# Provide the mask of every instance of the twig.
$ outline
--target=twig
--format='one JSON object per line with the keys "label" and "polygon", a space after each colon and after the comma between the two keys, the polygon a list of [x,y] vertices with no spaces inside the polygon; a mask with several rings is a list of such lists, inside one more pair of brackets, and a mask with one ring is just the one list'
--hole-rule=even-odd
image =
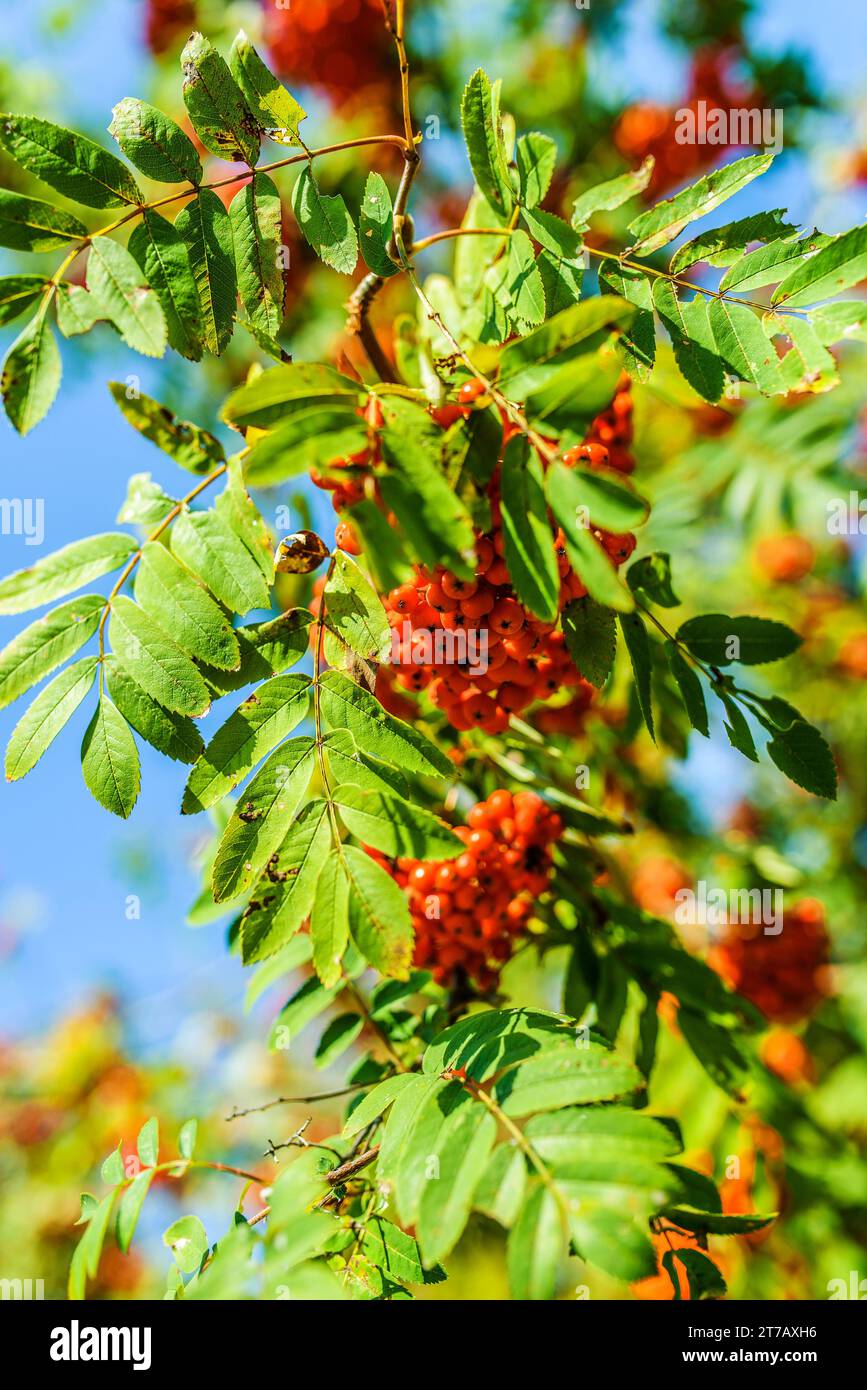
{"label": "twig", "polygon": [[263,1104],[242,1109],[235,1108],[231,1114],[225,1117],[226,1123],[254,1113],[261,1113],[279,1105],[288,1104],[308,1104],[340,1097],[362,1089],[366,1089],[373,1085],[373,1081],[350,1085],[336,1090],[305,1096],[279,1097]]}

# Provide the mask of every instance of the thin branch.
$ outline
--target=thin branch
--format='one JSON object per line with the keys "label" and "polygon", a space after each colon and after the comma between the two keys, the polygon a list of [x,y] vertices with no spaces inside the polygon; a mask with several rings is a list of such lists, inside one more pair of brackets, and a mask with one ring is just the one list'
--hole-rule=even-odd
{"label": "thin branch", "polygon": [[235,1108],[231,1114],[225,1117],[226,1122],[230,1122],[239,1118],[256,1113],[261,1113],[277,1106],[287,1104],[293,1104],[304,1105],[332,1099],[338,1098],[362,1089],[368,1089],[375,1082],[365,1082],[350,1085],[336,1090],[304,1096],[279,1097],[263,1104],[242,1109]]}

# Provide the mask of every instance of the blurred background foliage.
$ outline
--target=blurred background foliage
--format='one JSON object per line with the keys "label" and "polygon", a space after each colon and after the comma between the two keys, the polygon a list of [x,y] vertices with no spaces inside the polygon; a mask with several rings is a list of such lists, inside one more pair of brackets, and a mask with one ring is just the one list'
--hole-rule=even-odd
{"label": "blurred background foliage", "polygon": [[[867,515],[858,529],[857,493],[865,488],[864,350],[856,344],[841,351],[841,385],[830,393],[761,401],[746,390],[713,409],[692,396],[664,352],[651,384],[634,387],[636,472],[655,507],[641,549],[671,552],[675,587],[687,611],[745,610],[791,623],[806,639],[798,657],[773,669],[766,690],[790,698],[829,735],[838,762],[842,795],[833,806],[806,796],[768,767],[753,768],[729,750],[718,726],[706,743],[670,715],[658,750],[640,736],[618,680],[570,736],[551,731],[552,746],[591,774],[591,800],[629,818],[637,833],[610,849],[609,870],[647,912],[672,917],[677,889],[697,882],[781,888],[789,905],[818,899],[831,942],[818,1005],[802,1017],[770,1020],[749,1105],[737,1105],[710,1083],[678,1036],[676,1001],[663,995],[661,1040],[649,1105],[681,1118],[689,1163],[721,1181],[726,1211],[780,1210],[771,1230],[712,1246],[734,1298],[827,1298],[829,1280],[866,1275],[867,1138],[867,719]],[[177,789],[163,772],[141,826],[72,825],[81,800],[71,755],[63,785],[41,773],[46,838],[57,815],[67,843],[42,859],[25,853],[28,803],[17,803],[3,862],[0,938],[9,1006],[0,1062],[0,1275],[45,1279],[46,1297],[62,1297],[81,1191],[119,1139],[130,1155],[142,1121],[156,1113],[169,1146],[187,1114],[200,1116],[199,1153],[274,1176],[264,1150],[314,1113],[309,1138],[324,1138],[339,1126],[339,1103],[281,1109],[227,1123],[230,1108],[339,1086],[342,1072],[314,1064],[312,1038],[281,1054],[266,1051],[267,1022],[287,993],[267,987],[244,1018],[240,963],[224,959],[220,919],[176,945],[203,845],[173,818]],[[459,222],[470,190],[455,123],[461,88],[478,62],[504,81],[504,101],[522,127],[552,133],[560,155],[550,206],[567,208],[579,191],[655,155],[654,199],[728,157],[719,147],[677,145],[673,113],[699,101],[783,110],[785,150],[756,197],[789,205],[794,220],[834,231],[863,215],[867,166],[850,6],[829,5],[823,13],[781,0],[666,0],[655,6],[596,0],[584,7],[561,0],[412,0],[410,38],[415,116],[429,143],[414,216],[420,236]],[[112,104],[131,90],[181,117],[177,57],[192,27],[221,42],[243,25],[307,108],[318,145],[397,128],[392,58],[377,0],[292,0],[284,5],[208,0],[80,0],[30,7],[13,21],[10,51],[0,69],[0,107],[49,115],[101,136]],[[34,466],[48,507],[66,505],[52,478],[74,433],[110,432],[87,485],[105,493],[106,520],[119,504],[123,478],[110,447],[138,457],[100,383],[126,368],[117,348],[92,338],[63,346],[90,413],[63,417],[65,433],[1,447],[10,490],[25,462]],[[261,1190],[228,1175],[189,1176],[155,1190],[131,1255],[107,1246],[93,1297],[159,1297],[167,1260],[159,1234],[183,1209],[199,1211],[214,1239],[239,1200],[248,1215],[262,1208]],[[297,358],[357,352],[344,330],[345,285],[311,258],[287,213],[283,226],[290,264],[285,340]],[[149,368],[145,388],[202,423],[214,424],[220,398],[262,354],[239,333],[226,357],[198,369],[177,359]],[[452,1262],[453,1278],[422,1296],[479,1299],[507,1297],[500,1231],[477,1217]],[[564,952],[518,953],[502,977],[510,1002],[560,1008]],[[356,206],[368,167],[393,176],[389,156],[361,151],[329,163],[329,177]],[[561,1296],[669,1298],[665,1277],[628,1289],[597,1273]],[[272,510],[288,502],[294,525],[332,526],[328,501],[308,485],[300,496],[268,498]],[[401,283],[389,283],[374,314],[380,331],[407,307]],[[85,853],[93,895],[64,896],[64,877]],[[38,194],[21,171],[0,160],[0,183]],[[81,531],[74,504],[54,534],[58,544]],[[851,516],[846,535],[828,529],[836,498]],[[147,906],[142,920],[118,920],[131,893]],[[597,243],[622,245],[619,210]],[[4,573],[24,562],[3,536]],[[712,943],[687,928],[687,945],[703,953]],[[631,1036],[637,1011],[630,1000],[621,1027]],[[64,963],[60,979],[47,964],[54,951]],[[144,444],[141,467],[156,467]]]}

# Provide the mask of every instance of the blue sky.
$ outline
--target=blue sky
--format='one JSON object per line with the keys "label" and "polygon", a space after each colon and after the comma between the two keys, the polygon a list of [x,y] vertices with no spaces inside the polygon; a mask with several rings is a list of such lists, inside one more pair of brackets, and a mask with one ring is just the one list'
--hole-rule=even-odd
{"label": "blue sky", "polygon": [[[202,834],[201,822],[177,815],[185,769],[143,749],[143,793],[130,823],[115,821],[94,804],[81,783],[78,749],[88,715],[85,706],[32,774],[16,786],[0,786],[0,962],[0,1016],[4,1033],[39,1033],[59,1011],[92,988],[111,985],[129,1001],[131,1021],[142,1046],[165,1051],[188,1019],[201,1009],[226,1004],[234,1010],[246,984],[239,965],[227,957],[219,927],[188,930],[184,914],[197,889],[189,858]],[[0,536],[0,573],[6,574],[79,536],[113,528],[129,473],[149,469],[170,492],[179,488],[179,470],[127,427],[107,393],[105,380],[137,373],[145,390],[160,395],[160,366],[145,362],[105,335],[98,351],[76,352],[63,344],[66,377],[60,398],[46,421],[23,442],[0,421],[1,494],[44,499],[46,532],[43,551],[28,547],[20,536]],[[140,49],[141,6],[133,0],[88,0],[74,29],[61,37],[48,37],[40,22],[44,4],[6,6],[3,35],[18,67],[48,68],[57,75],[57,115],[97,130],[107,124],[109,108],[124,95],[145,91],[146,64]],[[754,29],[771,47],[790,42],[807,45],[821,79],[838,95],[857,95],[867,43],[867,7],[827,0],[819,13],[805,0],[772,0],[762,8]],[[625,95],[669,98],[679,87],[681,61],[655,37],[652,4],[634,4],[617,57],[617,74]],[[799,220],[818,216],[829,231],[860,215],[849,197],[837,198],[815,183],[803,159],[786,155],[758,191],[748,189],[738,213],[750,211],[749,196],[789,206]],[[0,743],[4,745],[26,702],[0,713]],[[842,117],[816,132],[818,141],[830,148],[842,130]],[[125,911],[127,894],[141,897],[141,920],[128,920]],[[2,642],[27,620],[3,619]],[[185,363],[172,371],[176,374],[197,370]],[[13,335],[4,329],[3,349]]]}

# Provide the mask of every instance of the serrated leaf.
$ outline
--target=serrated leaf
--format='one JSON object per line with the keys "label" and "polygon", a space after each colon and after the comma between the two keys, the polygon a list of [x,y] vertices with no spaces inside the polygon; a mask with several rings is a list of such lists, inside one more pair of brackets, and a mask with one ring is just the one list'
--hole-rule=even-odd
{"label": "serrated leaf", "polygon": [[720,283],[719,291],[737,290],[738,294],[744,294],[753,289],[781,281],[789,274],[793,267],[801,264],[806,256],[813,254],[830,239],[814,230],[811,234],[797,239],[785,237],[757,249],[741,257],[727,270]]}
{"label": "serrated leaf", "polygon": [[91,241],[86,273],[88,290],[94,296],[106,318],[110,320],[130,347],[146,356],[162,357],[167,343],[167,325],[158,297],[146,284],[140,267],[127,249],[106,236],[95,236]]}
{"label": "serrated leaf", "polygon": [[614,210],[646,188],[652,175],[655,160],[649,155],[638,169],[616,177],[586,191],[577,198],[573,204],[572,225],[577,228],[585,228],[594,212]]}
{"label": "serrated leaf", "polygon": [[522,1205],[526,1186],[527,1174],[526,1161],[521,1151],[509,1143],[502,1143],[495,1149],[488,1162],[474,1194],[474,1207],[507,1228],[512,1226]]}
{"label": "serrated leaf", "polygon": [[585,1043],[579,1038],[549,1049],[537,1057],[532,1056],[507,1072],[495,1083],[493,1095],[505,1113],[514,1118],[545,1111],[623,1098],[641,1087],[643,1083],[641,1075],[633,1065],[597,1044]]}
{"label": "serrated leaf", "polygon": [[256,121],[246,104],[242,93],[227,64],[211,43],[198,31],[190,37],[181,55],[181,63],[184,76],[183,97],[192,125],[205,148],[228,162],[242,161],[254,168],[259,156],[260,138]]}
{"label": "serrated leaf", "polygon": [[541,324],[545,320],[546,308],[543,282],[535,257],[532,244],[526,233],[516,229],[509,238],[505,255],[491,267],[486,277],[486,282],[496,300],[521,330]]}
{"label": "serrated leaf", "polygon": [[341,273],[350,274],[354,271],[358,256],[358,238],[356,229],[341,195],[326,195],[321,192],[310,167],[305,166],[294,186],[292,194],[292,206],[300,231],[322,261]]}
{"label": "serrated leaf", "polygon": [[309,710],[311,683],[307,675],[276,676],[259,686],[214,734],[190,775],[185,789],[182,810],[184,814],[193,814],[213,805],[236,787],[243,777],[305,718]]}
{"label": "serrated leaf", "polygon": [[160,543],[151,541],[143,546],[134,586],[135,597],[141,608],[168,631],[177,645],[189,655],[222,669],[236,668],[240,661],[240,651],[237,639],[224,612],[203,587],[177,558]]}
{"label": "serrated leaf", "polygon": [[267,67],[242,29],[234,40],[230,55],[230,68],[251,112],[270,138],[283,145],[303,146],[298,127],[306,116],[306,112]]}
{"label": "serrated leaf", "polygon": [[373,791],[384,791],[408,799],[410,795],[408,783],[401,773],[386,763],[361,751],[348,729],[339,729],[323,735],[322,744],[334,784],[349,784]]}
{"label": "serrated leaf", "polygon": [[131,233],[128,245],[129,251],[141,269],[145,280],[157,296],[165,318],[169,344],[190,361],[201,360],[203,327],[201,320],[198,290],[194,279],[187,246],[176,227],[151,209],[146,209],[140,222]]}
{"label": "serrated leaf", "polygon": [[94,594],[71,600],[43,616],[14,637],[0,653],[0,708],[4,708],[81,648],[97,630],[105,600]]}
{"label": "serrated leaf", "polygon": [[341,857],[335,853],[327,859],[318,878],[310,919],[310,933],[313,946],[313,962],[318,978],[326,988],[338,983],[341,973],[341,960],[349,939],[349,882]]}
{"label": "serrated leaf", "polygon": [[242,615],[254,609],[270,607],[269,589],[256,562],[241,540],[217,512],[210,510],[199,512],[182,512],[172,528],[171,544],[174,554],[207,586],[217,599],[233,612]]}
{"label": "serrated leaf", "polygon": [[652,1275],[656,1269],[656,1257],[648,1236],[629,1216],[607,1209],[591,1210],[585,1213],[582,1209],[569,1215],[570,1234],[583,1258],[621,1280],[637,1281]]}
{"label": "serrated leaf", "polygon": [[556,166],[557,146],[549,136],[538,132],[531,132],[519,137],[516,144],[515,160],[517,166],[522,207],[531,209],[537,207],[544,199],[550,186]]}
{"label": "serrated leaf", "polygon": [[790,655],[800,647],[802,639],[795,631],[786,625],[772,620],[748,616],[734,617],[723,614],[708,614],[688,620],[680,626],[676,634],[678,642],[686,645],[692,654],[711,665],[726,666],[736,662],[747,665],[756,665],[778,660]]}
{"label": "serrated leaf", "polygon": [[496,1139],[497,1126],[494,1118],[479,1102],[455,1108],[443,1122],[430,1153],[433,1174],[423,1188],[418,1214],[417,1228],[420,1247],[425,1265],[435,1264],[451,1252],[463,1232],[472,1209],[476,1189],[484,1173]]}
{"label": "serrated leaf", "polygon": [[404,858],[444,860],[455,858],[464,851],[464,845],[447,824],[429,812],[388,792],[367,790],[351,785],[336,787],[333,793],[334,801],[348,830],[365,845],[369,845],[392,858]]}
{"label": "serrated leaf", "polygon": [[553,510],[571,508],[575,514],[583,514],[593,525],[619,534],[644,523],[649,513],[649,503],[624,483],[622,476],[613,470],[605,471],[576,466],[571,468],[557,460],[548,471],[548,488]]}
{"label": "serrated leaf", "polygon": [[505,558],[514,589],[519,600],[544,622],[555,622],[558,614],[560,582],[544,490],[544,473],[538,456],[523,436],[515,436],[507,445],[501,467],[501,503]]}
{"label": "serrated leaf", "polygon": [[477,69],[470,78],[464,90],[461,103],[461,121],[471,166],[476,183],[492,207],[503,218],[511,213],[514,201],[501,128],[500,107],[500,82],[492,84],[482,69]]}
{"label": "serrated leaf", "polygon": [[555,1297],[560,1260],[564,1252],[565,1241],[562,1218],[556,1199],[548,1187],[537,1184],[532,1187],[509,1236],[507,1255],[510,1291],[515,1300],[549,1301]]}
{"label": "serrated leaf", "polygon": [[668,280],[660,278],[654,281],[652,293],[655,306],[663,326],[669,334],[677,365],[685,379],[702,398],[711,403],[716,403],[722,394],[724,386],[724,373],[717,346],[710,324],[707,305],[702,295],[697,293],[689,303],[679,301],[675,290]]}
{"label": "serrated leaf", "polygon": [[791,271],[773,293],[771,300],[772,306],[798,307],[832,297],[863,280],[867,274],[867,227],[862,225],[829,240],[820,249]]}
{"label": "serrated leaf", "polygon": [[128,1252],[134,1236],[140,1213],[154,1175],[153,1168],[147,1168],[139,1172],[124,1192],[118,1207],[116,1233],[118,1247],[123,1255]]}
{"label": "serrated leaf", "polygon": [[432,777],[449,777],[453,770],[453,764],[435,745],[409,725],[386,712],[373,695],[356,685],[343,674],[335,671],[326,671],[320,678],[320,697],[324,719],[332,730],[348,729],[360,747],[402,770]]}
{"label": "serrated leaf", "polygon": [[200,674],[192,662],[159,624],[129,597],[121,595],[112,600],[110,626],[112,648],[130,675],[153,699],[170,711],[195,717],[204,714],[210,706],[210,697]]}
{"label": "serrated leaf", "polygon": [[715,343],[724,364],[730,373],[743,380],[755,383],[763,393],[771,395],[785,390],[785,384],[781,377],[779,360],[775,348],[764,332],[760,321],[754,312],[746,306],[715,298],[710,301],[708,316]]}
{"label": "serrated leaf", "polygon": [[55,304],[58,330],[68,339],[90,331],[101,320],[105,318],[105,311],[92,294],[81,286],[60,284],[57,289]]}
{"label": "serrated leaf", "polygon": [[269,487],[310,470],[325,467],[334,460],[364,450],[368,441],[368,428],[351,406],[329,406],[296,412],[286,422],[256,442],[244,462],[244,476],[250,484],[259,487]]}
{"label": "serrated leaf", "polygon": [[797,228],[782,221],[785,209],[778,209],[773,211],[761,212],[703,233],[678,248],[671,260],[669,270],[672,275],[680,274],[686,269],[698,263],[704,263],[715,266],[728,265],[742,258],[742,253],[750,242],[758,240],[768,242],[797,234]]}
{"label": "serrated leaf", "polygon": [[142,195],[126,166],[113,155],[82,135],[36,117],[0,114],[0,144],[19,165],[72,200],[92,208],[107,208],[141,204]]}
{"label": "serrated leaf", "polygon": [[172,1223],[163,1234],[163,1244],[171,1249],[174,1258],[179,1269],[186,1273],[192,1273],[197,1270],[208,1248],[207,1234],[201,1221],[197,1216],[187,1215]]}
{"label": "serrated leaf", "polygon": [[149,178],[166,183],[188,182],[196,186],[200,183],[203,172],[201,162],[191,140],[172,118],[148,103],[136,98],[126,97],[114,107],[109,131],[129,160]]}
{"label": "serrated leaf", "polygon": [[393,235],[393,205],[388,187],[381,175],[374,171],[368,174],[360,211],[359,228],[361,253],[368,268],[378,275],[387,278],[397,273],[400,267],[391,259],[388,249]]}
{"label": "serrated leaf", "polygon": [[41,421],[51,408],[60,386],[62,366],[55,338],[44,316],[39,312],[27,325],[9,349],[4,360],[0,392],[8,419],[19,434],[25,435]]}
{"label": "serrated leaf", "polygon": [[307,804],[294,822],[267,866],[242,917],[240,929],[242,959],[245,965],[266,959],[282,951],[309,914],[314,900],[318,878],[333,850],[330,824],[325,800],[317,799]]}
{"label": "serrated leaf", "polygon": [[692,185],[641,214],[630,223],[628,229],[635,239],[628,251],[633,254],[637,252],[646,256],[670,242],[691,222],[704,216],[770,168],[774,158],[773,152],[744,157],[703,176]]}
{"label": "serrated leaf", "polygon": [[283,672],[296,665],[309,649],[309,628],[313,618],[305,609],[291,609],[276,618],[234,629],[241,653],[240,667],[232,671],[223,671],[209,667],[202,669],[208,684],[218,694],[241,689],[245,686]]}
{"label": "serrated leaf", "polygon": [[345,1013],[332,1020],[325,1029],[317,1046],[314,1058],[317,1066],[322,1068],[329,1067],[351,1046],[364,1028],[364,1017],[357,1013]]}
{"label": "serrated leaf", "polygon": [[159,1127],[158,1120],[155,1116],[148,1119],[139,1131],[137,1142],[137,1151],[139,1159],[144,1167],[154,1167],[158,1161],[159,1137]]}
{"label": "serrated leaf", "polygon": [[589,596],[571,602],[563,609],[561,621],[568,651],[576,667],[585,680],[598,688],[604,686],[612,669],[616,652],[616,617],[614,611],[598,603]]}
{"label": "serrated leaf", "polygon": [[197,475],[210,473],[226,460],[222,444],[212,434],[188,421],[179,419],[173,412],[156,400],[142,393],[129,395],[125,383],[111,382],[109,388],[116,403],[129,423],[140,433],[172,458],[179,466]]}
{"label": "serrated leaf", "polygon": [[140,788],[140,769],[138,753],[132,734],[124,718],[112,703],[103,695],[84,736],[82,747],[82,770],[85,782],[94,797],[105,809],[122,818],[128,818],[137,800]]}
{"label": "serrated leaf", "polygon": [[654,552],[640,558],[631,565],[627,573],[627,582],[631,591],[642,593],[651,601],[663,607],[669,608],[679,606],[680,601],[673,591],[671,580],[671,556],[666,552]]}
{"label": "serrated leaf", "polygon": [[103,1182],[112,1186],[116,1186],[124,1180],[125,1175],[122,1151],[122,1146],[119,1142],[117,1147],[104,1161],[101,1166],[100,1175]]}
{"label": "serrated leaf", "polygon": [[203,750],[204,744],[200,733],[190,718],[167,710],[142,689],[113,657],[106,662],[108,689],[111,697],[120,712],[133,729],[150,744],[171,759],[189,764],[194,763]]}
{"label": "serrated leaf", "polygon": [[630,322],[635,312],[634,307],[612,296],[600,296],[570,306],[518,341],[507,345],[500,359],[499,383],[511,399],[521,400],[542,388],[565,366],[594,352],[608,337],[612,330]]}
{"label": "serrated leaf", "polygon": [[467,1075],[477,1082],[483,1082],[504,1066],[551,1049],[558,1049],[562,1043],[575,1047],[575,1023],[559,1015],[534,1009],[489,1010],[489,1011],[466,1016],[448,1027],[429,1044],[423,1057],[423,1070],[426,1075],[437,1075],[449,1069],[466,1071]]}
{"label": "serrated leaf", "polygon": [[419,1248],[415,1240],[390,1222],[375,1214],[364,1229],[360,1244],[361,1251],[392,1279],[400,1283],[420,1284],[429,1282],[421,1263]]}
{"label": "serrated leaf", "polygon": [[783,334],[789,338],[793,346],[780,363],[781,377],[790,390],[808,390],[812,392],[823,392],[831,389],[839,383],[837,364],[833,356],[821,342],[810,320],[792,315],[769,315],[763,320],[766,332]]}
{"label": "serrated leaf", "polygon": [[830,747],[816,728],[805,721],[797,721],[788,728],[780,731],[767,745],[768,754],[783,773],[798,785],[818,796],[831,800],[836,800],[837,790],[837,775],[835,761]]}
{"label": "serrated leaf", "polygon": [[266,174],[257,174],[236,194],[229,209],[240,298],[252,325],[275,339],[279,332],[283,319],[284,285],[282,263],[282,219],[280,195],[273,181]]}
{"label": "serrated leaf", "polygon": [[234,329],[237,292],[237,279],[231,225],[228,213],[222,202],[212,190],[202,188],[177,216],[174,226],[187,247],[192,272],[197,290],[205,345],[214,355],[220,355],[231,339]]}
{"label": "serrated leaf", "polygon": [[280,846],[304,796],[313,769],[315,750],[315,740],[305,737],[292,740],[280,746],[262,767],[239,800],[220,842],[212,871],[212,882],[215,901],[220,902],[237,896],[255,883],[271,856]]}
{"label": "serrated leaf", "polygon": [[41,200],[32,199],[5,189],[0,189],[0,246],[22,251],[39,252],[50,251],[87,236],[87,229],[76,217]]}
{"label": "serrated leaf", "polygon": [[45,277],[37,275],[0,276],[0,327],[13,321],[35,303],[43,294],[46,283]]}
{"label": "serrated leaf", "polygon": [[269,369],[235,391],[228,397],[221,412],[222,419],[234,428],[243,430],[251,426],[260,429],[269,429],[284,422],[286,418],[298,411],[310,410],[314,404],[319,408],[328,406],[355,407],[361,404],[364,396],[364,387],[324,363],[293,363]]}
{"label": "serrated leaf", "polygon": [[43,754],[61,731],[93,686],[97,667],[97,658],[89,657],[74,663],[59,674],[33,701],[15,727],[6,750],[5,771],[7,781],[18,780],[32,770]]}
{"label": "serrated leaf", "polygon": [[334,629],[353,652],[367,661],[384,661],[391,650],[391,632],[381,600],[356,562],[338,549],[332,557],[331,570],[324,592],[329,625]]}
{"label": "serrated leaf", "polygon": [[547,480],[548,499],[556,520],[564,531],[569,559],[591,596],[601,604],[623,612],[630,611],[635,604],[631,595],[619,579],[613,563],[583,522],[576,509],[585,504],[580,483],[564,465],[556,461],[548,471]]}
{"label": "serrated leaf", "polygon": [[127,561],[137,548],[134,538],[124,533],[105,533],[74,542],[43,558],[31,567],[18,571],[0,582],[0,614],[11,614],[23,612],[64,596],[119,567]]}
{"label": "serrated leaf", "polygon": [[666,641],[665,648],[670,668],[679,690],[692,727],[705,736],[709,738],[709,727],[706,701],[699,677],[682,655],[675,641]]}
{"label": "serrated leaf", "polygon": [[397,1100],[401,1093],[409,1089],[418,1089],[420,1077],[404,1072],[389,1076],[368,1092],[354,1109],[344,1125],[342,1132],[342,1138],[349,1138],[363,1130],[375,1119],[382,1115]]}
{"label": "serrated leaf", "polygon": [[[820,342],[827,346],[831,345],[841,340],[867,340],[867,304],[862,299],[836,302],[817,309],[811,314],[810,323]],[[2,292],[0,292],[0,321],[2,321]]]}
{"label": "serrated leaf", "polygon": [[639,270],[612,262],[605,262],[598,274],[600,290],[610,292],[635,305],[636,313],[630,325],[624,329],[619,341],[619,349],[623,353],[625,366],[632,376],[639,380],[646,380],[652,371],[655,359],[656,345],[653,294],[648,276]]}
{"label": "serrated leaf", "polygon": [[651,693],[651,651],[645,623],[638,613],[619,615],[619,621],[631,662],[635,681],[635,689],[644,722],[652,739],[656,742]]}
{"label": "serrated leaf", "polygon": [[352,846],[344,846],[343,859],[350,886],[349,905],[349,926],[352,939],[366,961],[383,975],[400,979],[407,978],[412,963],[413,933],[411,919],[405,896],[392,877],[364,851]]}

